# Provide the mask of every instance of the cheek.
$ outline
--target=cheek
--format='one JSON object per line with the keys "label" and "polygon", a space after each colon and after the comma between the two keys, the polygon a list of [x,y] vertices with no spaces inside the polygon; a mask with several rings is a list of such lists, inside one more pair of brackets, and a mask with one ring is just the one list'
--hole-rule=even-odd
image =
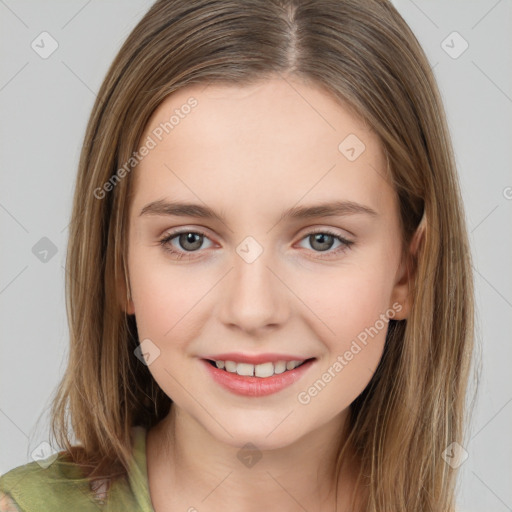
{"label": "cheek", "polygon": [[130,281],[135,309],[135,313],[140,340],[147,337],[163,340],[171,336],[179,322],[185,318],[188,312],[200,293],[204,294],[204,290],[197,289],[199,284],[181,269],[173,270],[171,266],[162,264],[162,258],[156,258],[152,260],[143,257],[142,252],[134,251],[133,256],[130,261]]}
{"label": "cheek", "polygon": [[323,395],[327,405],[329,398],[347,406],[360,394],[369,382],[377,367],[383,352],[390,317],[389,302],[392,290],[392,274],[386,271],[385,267],[374,264],[341,268],[320,278],[317,274],[311,281],[303,282],[300,293],[305,302],[315,314],[311,319],[313,331],[317,333],[324,346],[324,354],[320,362],[320,387],[328,381],[329,390]]}
{"label": "cheek", "polygon": [[327,366],[331,366],[335,361],[340,364],[335,367],[338,373],[342,373],[345,384],[350,383],[354,390],[358,390],[356,395],[364,388],[375,370],[381,357],[389,323],[385,317],[386,307],[378,297],[366,295],[352,296],[350,303],[346,303],[346,309],[333,319],[332,324],[335,334],[328,339],[328,354]]}
{"label": "cheek", "polygon": [[182,386],[190,387],[190,374],[183,364],[183,355],[189,340],[198,334],[194,314],[198,311],[193,307],[206,292],[205,282],[201,288],[200,284],[190,278],[190,273],[184,272],[182,268],[172,268],[159,257],[151,261],[140,252],[134,251],[130,263],[130,281],[135,309],[135,315],[139,339],[141,343],[147,338],[159,348],[158,356],[151,362],[148,369],[161,389],[174,400],[185,401],[186,397],[181,396],[183,392]]}
{"label": "cheek", "polygon": [[362,330],[373,325],[379,319],[381,314],[385,314],[388,308],[392,290],[392,281],[391,276],[375,266],[358,268],[350,266],[328,273],[323,276],[315,275],[311,280],[303,281],[301,285],[299,295],[304,298],[304,302],[316,315],[319,321],[325,324],[331,338],[339,343],[357,336]]}
{"label": "cheek", "polygon": [[[385,315],[389,315],[388,304],[390,289],[386,281],[375,282],[378,273],[360,275],[354,272],[338,281],[331,279],[328,284],[316,288],[316,312],[321,320],[317,322],[317,331],[326,333],[322,340],[325,352],[324,356],[320,358],[318,371],[310,382],[306,382],[297,398],[298,402],[307,407],[308,412],[312,414],[316,411],[319,418],[326,414],[333,416],[348,407],[367,386],[375,372],[383,353],[389,322]],[[328,325],[328,330],[319,325]],[[323,294],[323,300],[318,299]]]}

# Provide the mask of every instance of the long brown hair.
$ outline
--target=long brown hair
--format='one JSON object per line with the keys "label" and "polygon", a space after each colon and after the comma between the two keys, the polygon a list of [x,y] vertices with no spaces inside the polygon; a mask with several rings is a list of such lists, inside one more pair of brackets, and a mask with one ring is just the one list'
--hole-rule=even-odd
{"label": "long brown hair", "polygon": [[[136,424],[150,428],[166,416],[172,402],[156,384],[147,367],[133,354],[139,343],[134,317],[124,312],[128,289],[126,266],[127,215],[135,170],[125,166],[139,146],[141,135],[151,115],[167,95],[192,83],[236,84],[241,86],[277,76],[292,76],[320,86],[364,119],[380,137],[399,202],[404,246],[408,246],[416,232],[424,233],[414,261],[413,307],[407,321],[390,321],[383,357],[369,385],[352,405],[347,444],[339,447],[338,470],[344,448],[351,443],[361,463],[358,481],[367,491],[364,511],[453,511],[456,471],[446,464],[441,454],[454,441],[464,446],[467,409],[465,401],[473,351],[473,283],[467,233],[451,143],[441,99],[428,60],[410,28],[388,0],[159,0],[152,6],[127,39],[112,64],[101,87],[88,124],[79,164],[69,236],[66,282],[67,308],[70,330],[69,364],[52,403],[52,434],[76,462],[89,469],[88,478],[126,473],[131,453],[130,428]],[[72,446],[69,424],[81,446]]]}

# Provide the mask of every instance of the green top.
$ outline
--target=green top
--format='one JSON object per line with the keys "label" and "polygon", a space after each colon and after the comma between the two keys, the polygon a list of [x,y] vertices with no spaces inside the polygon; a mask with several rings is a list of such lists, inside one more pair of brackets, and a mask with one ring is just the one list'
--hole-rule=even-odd
{"label": "green top", "polygon": [[14,468],[0,477],[0,491],[9,495],[21,512],[55,512],[59,511],[96,512],[133,511],[154,512],[150,499],[148,482],[146,458],[146,429],[140,426],[132,427],[133,442],[133,453],[132,464],[127,477],[116,479],[111,487],[106,492],[105,481],[99,481],[91,487],[81,476],[80,469],[71,463],[62,461],[62,455],[66,452],[60,452],[55,460],[51,462],[55,455]]}

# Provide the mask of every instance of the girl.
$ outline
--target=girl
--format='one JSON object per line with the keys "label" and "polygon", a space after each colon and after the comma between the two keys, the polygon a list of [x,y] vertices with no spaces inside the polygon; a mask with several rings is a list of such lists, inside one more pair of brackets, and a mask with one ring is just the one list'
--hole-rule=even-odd
{"label": "girl", "polygon": [[107,73],[91,115],[80,160],[69,239],[66,280],[71,341],[69,364],[52,407],[52,431],[63,451],[50,458],[13,469],[0,479],[4,510],[130,510],[157,511],[277,510],[402,512],[453,511],[457,463],[464,449],[465,397],[472,355],[473,289],[467,236],[451,145],[440,96],[428,62],[414,35],[392,5],[384,0],[158,0],[132,32]]}

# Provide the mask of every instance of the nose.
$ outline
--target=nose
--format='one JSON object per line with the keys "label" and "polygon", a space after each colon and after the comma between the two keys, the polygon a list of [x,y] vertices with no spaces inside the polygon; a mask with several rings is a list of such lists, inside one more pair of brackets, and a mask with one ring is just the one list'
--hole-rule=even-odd
{"label": "nose", "polygon": [[233,269],[228,275],[219,293],[220,297],[220,304],[219,313],[221,321],[229,328],[236,328],[256,336],[261,330],[262,334],[269,329],[276,329],[286,321],[290,312],[290,299],[289,292],[279,277],[279,273],[269,251],[265,251],[255,260],[251,262],[247,261],[235,252],[233,259]]}

